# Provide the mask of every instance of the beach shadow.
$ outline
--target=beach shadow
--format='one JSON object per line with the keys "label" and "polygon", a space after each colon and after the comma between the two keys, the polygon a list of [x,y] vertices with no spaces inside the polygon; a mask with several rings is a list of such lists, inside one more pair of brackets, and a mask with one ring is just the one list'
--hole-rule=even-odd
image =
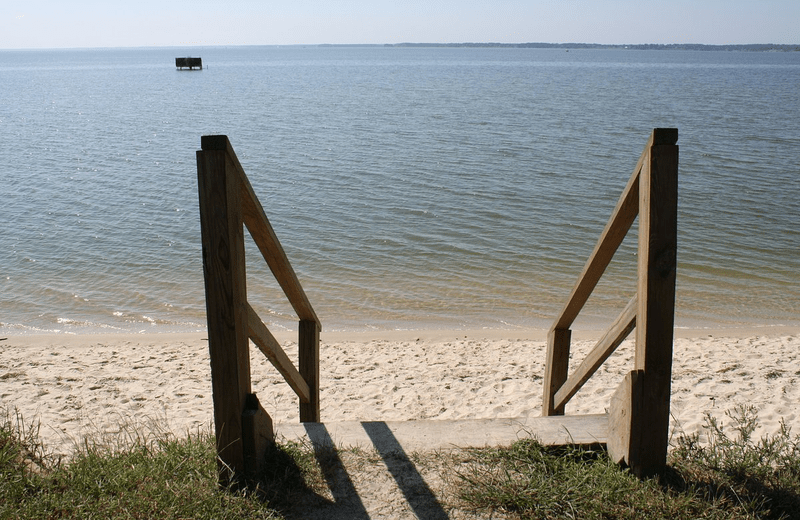
{"label": "beach shadow", "polygon": [[345,468],[331,437],[324,424],[320,423],[302,423],[313,447],[315,457],[333,497],[333,502],[322,505],[320,513],[322,518],[345,518],[357,520],[369,520],[369,515],[350,477]]}
{"label": "beach shadow", "polygon": [[[295,516],[288,511],[287,518],[312,518],[369,520],[370,516],[351,478],[346,469],[330,434],[323,423],[303,423],[304,428],[313,447],[314,453],[333,498],[303,511],[300,516]],[[449,516],[385,422],[363,422],[361,424],[408,504],[417,518],[428,520],[447,520]]]}
{"label": "beach shadow", "polygon": [[405,498],[418,518],[429,520],[447,520],[449,517],[436,497],[385,422],[362,422],[362,426],[382,458],[385,464]]}

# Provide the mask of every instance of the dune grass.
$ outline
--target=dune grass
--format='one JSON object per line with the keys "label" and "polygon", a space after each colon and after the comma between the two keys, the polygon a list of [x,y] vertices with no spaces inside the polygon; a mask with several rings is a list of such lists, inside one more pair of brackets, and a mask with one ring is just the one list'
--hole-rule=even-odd
{"label": "dune grass", "polygon": [[463,484],[459,497],[474,507],[508,511],[526,519],[571,518],[781,519],[800,518],[800,437],[794,436],[784,424],[777,434],[756,439],[754,435],[758,425],[757,413],[753,407],[740,407],[728,416],[730,423],[726,429],[716,418],[707,415],[702,442],[700,434],[678,436],[670,455],[667,471],[658,478],[640,480],[611,461],[604,450],[575,447],[544,447],[533,441],[520,441],[508,448],[475,451],[472,461],[458,469],[459,479]]}
{"label": "dune grass", "polygon": [[[442,479],[453,484],[440,491],[450,510],[459,509],[490,517],[496,512],[524,519],[570,518],[598,518],[755,519],[800,518],[800,437],[793,436],[785,425],[776,435],[754,438],[758,420],[754,409],[745,407],[730,415],[727,426],[709,416],[703,434],[678,436],[671,452],[668,471],[659,478],[640,480],[610,461],[603,448],[545,447],[533,441],[520,441],[506,448],[456,451],[437,455],[436,467],[447,474]],[[127,435],[125,446],[86,441],[69,460],[51,457],[39,442],[37,428],[27,426],[19,415],[8,413],[0,419],[0,518],[90,518],[117,519],[150,518],[294,518],[291,505],[318,495],[325,484],[324,469],[310,446],[284,442],[271,450],[265,474],[247,486],[220,488],[212,434],[200,432],[180,438],[164,433]],[[381,463],[365,452],[365,464]],[[414,464],[425,464],[425,457],[418,457]]]}

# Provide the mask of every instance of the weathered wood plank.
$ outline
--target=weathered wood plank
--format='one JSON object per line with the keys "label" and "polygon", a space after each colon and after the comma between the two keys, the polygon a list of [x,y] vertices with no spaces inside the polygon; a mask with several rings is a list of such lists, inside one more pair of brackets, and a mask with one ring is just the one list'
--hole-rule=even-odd
{"label": "weathered wood plank", "polygon": [[197,151],[199,199],[209,344],[216,437],[221,468],[226,467],[236,473],[244,470],[241,440],[242,436],[241,415],[245,407],[245,400],[250,391],[249,345],[247,336],[246,285],[244,266],[244,241],[240,207],[240,191],[236,177],[229,174],[230,161],[224,151]]}
{"label": "weathered wood plank", "polygon": [[607,449],[610,457],[615,463],[626,464],[634,468],[640,467],[637,458],[641,451],[641,439],[644,427],[640,420],[642,408],[645,404],[643,398],[643,388],[644,372],[639,369],[628,373],[613,395],[609,408]]}
{"label": "weathered wood plank", "polygon": [[299,372],[308,385],[310,397],[309,402],[301,402],[299,412],[301,422],[320,422],[320,410],[320,342],[319,338],[320,330],[318,322],[307,320],[301,320],[299,324],[299,340],[298,344],[299,354]]}
{"label": "weathered wood plank", "polygon": [[252,307],[248,303],[248,328],[250,338],[280,373],[298,396],[301,402],[310,403],[311,396],[309,387],[282,348]]}
{"label": "weathered wood plank", "polygon": [[643,436],[638,465],[634,467],[637,474],[648,475],[661,471],[665,467],[668,441],[672,361],[677,247],[678,163],[678,146],[671,143],[651,146],[640,180],[639,269],[638,289],[639,303],[637,323],[635,366],[645,373],[643,399],[647,405],[642,410],[640,421],[648,426]]}
{"label": "weathered wood plank", "polygon": [[577,369],[573,373],[561,387],[554,396],[554,405],[556,409],[563,408],[568,401],[572,398],[604,362],[628,336],[635,328],[638,305],[638,297],[634,296],[621,313]]}
{"label": "weathered wood plank", "polygon": [[551,329],[548,334],[545,370],[542,412],[542,416],[564,415],[564,406],[556,407],[554,403],[554,397],[556,393],[567,379],[569,363],[571,333],[571,329]]}
{"label": "weathered wood plank", "polygon": [[[543,417],[532,416],[515,418],[445,420],[380,421],[407,453],[472,448],[482,448],[488,446],[508,446],[521,439],[534,439],[543,445],[589,445],[606,443],[608,431],[608,416],[604,414]],[[322,446],[363,448],[373,446],[373,441],[364,429],[364,423],[360,421],[343,421],[312,424],[280,423],[275,425],[276,434],[282,438]]]}

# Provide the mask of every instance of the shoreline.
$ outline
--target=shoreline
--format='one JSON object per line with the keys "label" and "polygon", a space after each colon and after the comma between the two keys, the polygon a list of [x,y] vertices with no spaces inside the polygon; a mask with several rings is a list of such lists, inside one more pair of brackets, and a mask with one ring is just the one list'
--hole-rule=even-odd
{"label": "shoreline", "polygon": [[[546,338],[547,333],[553,322],[551,318],[518,323],[496,319],[483,320],[435,321],[398,320],[382,322],[377,326],[368,326],[366,321],[360,324],[348,324],[332,319],[322,321],[323,334],[333,335],[337,338],[377,338],[388,337],[401,339],[419,334],[426,335],[465,333],[474,336],[484,334],[494,337],[518,334],[530,339]],[[0,339],[6,337],[49,336],[119,336],[204,334],[207,329],[205,318],[197,323],[122,323],[115,325],[69,320],[59,325],[28,325],[9,323],[0,323]],[[674,330],[677,337],[707,332],[741,335],[758,334],[765,330],[774,331],[800,331],[800,319],[743,319],[739,317],[689,318],[676,315]],[[586,313],[579,315],[572,325],[573,337],[591,337],[596,333],[599,338],[616,318],[617,309],[605,315]],[[297,330],[297,318],[292,318],[276,322],[266,321],[267,328],[278,338]]]}
{"label": "shoreline", "polygon": [[[378,340],[388,341],[435,340],[464,337],[492,340],[513,338],[535,341],[546,341],[549,329],[543,328],[450,328],[347,330],[321,331],[320,336],[321,342],[363,341]],[[110,341],[128,339],[142,341],[151,341],[158,338],[170,338],[178,340],[195,340],[207,337],[207,330],[184,332],[180,331],[134,332],[127,331],[111,332],[106,331],[90,332],[54,332],[50,331],[0,334],[0,348],[4,341],[20,341],[34,345],[44,345],[55,342],[70,344],[79,344],[89,341]],[[695,338],[709,335],[721,337],[746,337],[766,335],[800,335],[800,325],[769,324],[759,325],[732,325],[714,324],[707,326],[676,326],[673,330],[673,339]],[[586,341],[600,338],[606,330],[592,327],[586,328],[572,328],[572,341]],[[280,343],[296,340],[297,330],[271,329],[269,330]]]}
{"label": "shoreline", "polygon": [[[87,436],[125,435],[131,427],[140,432],[166,430],[180,434],[212,427],[213,409],[206,332],[189,333],[56,335],[5,336],[0,343],[0,403],[10,411],[19,410],[28,425],[40,421],[42,441],[57,453],[67,454]],[[512,330],[476,329],[470,330],[338,332],[321,333],[321,396],[323,421],[393,421],[519,418],[540,415],[547,331],[542,329]],[[674,430],[688,433],[700,431],[707,412],[726,423],[725,414],[742,405],[753,405],[760,411],[760,434],[778,432],[782,420],[800,434],[800,415],[796,412],[800,394],[800,327],[768,327],[675,329],[671,407]],[[567,414],[603,413],[625,372],[633,368],[633,340],[629,337],[567,405]],[[298,400],[277,371],[256,348],[250,348],[252,386],[280,433],[280,424],[298,422]],[[573,334],[571,370],[575,368],[603,332],[577,329]],[[297,360],[296,332],[275,333],[291,360]]]}

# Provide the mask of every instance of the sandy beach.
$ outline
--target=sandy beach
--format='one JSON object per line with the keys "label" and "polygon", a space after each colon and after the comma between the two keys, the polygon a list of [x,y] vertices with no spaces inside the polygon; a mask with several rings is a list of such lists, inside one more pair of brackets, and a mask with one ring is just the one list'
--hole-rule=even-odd
{"label": "sandy beach", "polygon": [[[29,425],[40,421],[40,434],[51,450],[66,454],[86,435],[117,432],[123,423],[145,429],[165,425],[176,434],[210,427],[213,415],[207,342],[203,334],[76,335],[10,336],[0,341],[0,402],[5,409],[18,410]],[[449,419],[515,418],[540,415],[545,353],[545,330],[514,331],[483,330],[479,331],[412,331],[369,333],[323,333],[321,340],[321,393],[323,421],[398,421]],[[778,431],[781,418],[800,434],[797,404],[800,400],[800,331],[790,327],[716,330],[675,330],[672,405],[673,429],[691,433],[701,428],[707,411],[723,419],[725,412],[743,404],[753,404],[759,411],[763,434]],[[567,413],[603,413],[622,375],[632,367],[633,343],[628,339],[568,405]],[[298,422],[298,400],[277,372],[256,348],[251,349],[252,386],[275,423]],[[573,343],[573,363],[582,359],[600,333],[593,331],[577,331]],[[278,336],[290,357],[296,360],[296,344],[289,335]]]}

